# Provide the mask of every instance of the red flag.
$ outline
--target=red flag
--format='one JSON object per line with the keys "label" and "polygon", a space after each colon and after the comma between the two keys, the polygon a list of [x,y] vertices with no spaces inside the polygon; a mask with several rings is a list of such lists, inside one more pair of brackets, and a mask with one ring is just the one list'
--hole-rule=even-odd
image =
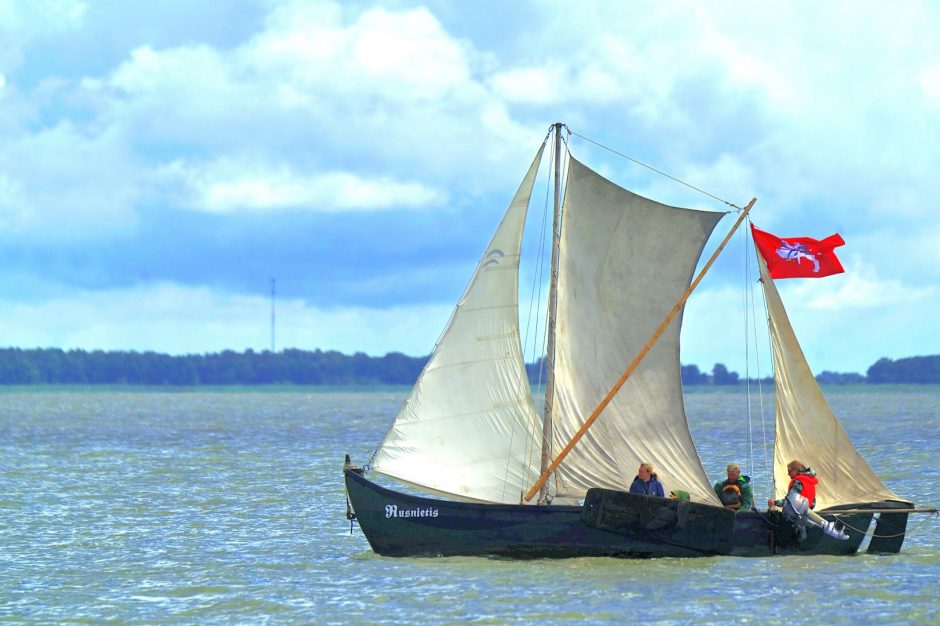
{"label": "red flag", "polygon": [[833,249],[845,244],[840,234],[834,234],[820,241],[806,237],[794,237],[784,239],[758,229],[751,224],[752,235],[756,245],[766,263],[772,278],[817,278],[845,272]]}

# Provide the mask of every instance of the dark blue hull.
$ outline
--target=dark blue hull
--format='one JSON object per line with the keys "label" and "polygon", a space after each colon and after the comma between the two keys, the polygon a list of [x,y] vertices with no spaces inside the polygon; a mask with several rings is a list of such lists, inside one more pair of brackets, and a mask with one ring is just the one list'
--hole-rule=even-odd
{"label": "dark blue hull", "polygon": [[553,558],[599,556],[629,558],[729,556],[769,556],[775,554],[824,554],[843,555],[857,552],[874,516],[870,512],[843,517],[851,539],[838,542],[812,527],[804,539],[781,514],[752,511],[736,514],[720,507],[595,488],[587,493],[583,506],[544,506],[465,503],[403,494],[377,485],[354,470],[345,471],[346,489],[354,515],[374,552],[386,556],[445,556],[472,555],[517,558]]}

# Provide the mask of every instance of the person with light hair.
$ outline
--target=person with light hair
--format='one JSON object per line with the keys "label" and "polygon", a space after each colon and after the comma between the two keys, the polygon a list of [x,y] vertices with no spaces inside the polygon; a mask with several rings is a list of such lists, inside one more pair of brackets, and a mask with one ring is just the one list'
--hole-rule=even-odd
{"label": "person with light hair", "polygon": [[815,505],[815,496],[816,488],[819,483],[815,473],[801,462],[793,459],[786,467],[791,480],[788,486],[785,498],[777,500],[772,498],[768,499],[768,505],[771,510],[775,506],[781,507],[784,516],[792,521],[796,527],[802,541],[806,536],[806,524],[819,527],[825,534],[839,540],[847,540],[850,536],[841,528],[837,528],[835,522],[826,520],[821,517],[812,510]]}
{"label": "person with light hair", "polygon": [[630,493],[653,496],[665,497],[665,491],[663,486],[659,481],[651,463],[645,462],[640,464],[637,475],[634,479],[629,489]]}
{"label": "person with light hair", "polygon": [[753,509],[753,494],[749,476],[741,474],[740,466],[734,462],[727,464],[727,480],[716,482],[713,489],[724,507],[737,511],[748,511]]}

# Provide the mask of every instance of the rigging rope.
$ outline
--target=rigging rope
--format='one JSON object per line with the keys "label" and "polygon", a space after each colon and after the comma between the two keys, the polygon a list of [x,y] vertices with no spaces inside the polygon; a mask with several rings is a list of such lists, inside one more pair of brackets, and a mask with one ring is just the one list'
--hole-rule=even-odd
{"label": "rigging rope", "polygon": [[[526,328],[523,341],[523,357],[527,349],[532,357],[536,357],[536,348],[535,344],[538,333],[539,321],[541,317],[541,289],[543,281],[545,240],[547,227],[548,206],[550,195],[549,187],[547,185],[543,206],[541,227],[539,232],[538,251],[536,258],[529,304],[529,311],[526,322]],[[540,365],[537,381],[541,384],[541,377],[542,373]],[[532,346],[529,345],[529,339],[530,329],[532,333]],[[554,145],[550,151],[554,153]]]}
{"label": "rigging rope", "polygon": [[[763,401],[762,381],[758,375],[759,394],[761,405],[761,420],[765,454],[764,458],[765,464],[765,474],[769,476],[769,481],[770,493],[774,494],[775,479],[773,472],[773,460],[770,467],[767,466],[768,460],[766,452],[768,448],[767,437],[767,429],[765,419],[766,412]],[[767,328],[767,353],[773,355],[771,324],[767,302],[766,294],[762,288],[760,292],[765,313]],[[755,347],[758,345],[757,332],[757,317],[756,319],[757,308],[753,301],[753,289],[752,292],[752,306],[754,318],[754,323],[753,327]],[[772,359],[771,363],[772,377],[775,365]],[[750,219],[748,219],[748,228],[752,225]],[[755,258],[757,253],[755,249]],[[776,394],[776,386],[774,391]]]}
{"label": "rigging rope", "polygon": [[[885,539],[898,537],[913,533],[926,523],[929,519],[929,517],[918,522],[916,526],[906,529],[902,532],[893,534],[878,534],[872,531],[871,538],[880,538]],[[861,529],[846,523],[841,517],[838,510],[824,513],[837,518],[839,522],[843,526],[863,535],[867,534],[872,522],[870,519],[867,528]],[[763,512],[755,508],[753,512],[757,513],[769,527],[776,529],[781,528],[781,524],[774,522],[768,517],[767,512]],[[936,517],[939,513],[935,511],[931,513],[931,517]],[[864,513],[851,513],[851,515],[866,514]],[[876,515],[874,511],[871,515]],[[897,512],[903,512],[902,509]],[[880,515],[881,511],[876,513]]]}
{"label": "rigging rope", "polygon": [[[525,365],[525,353],[529,348],[531,357],[539,359],[538,373],[536,379],[537,385],[542,385],[544,370],[544,359],[542,355],[545,350],[545,329],[543,333],[542,346],[537,354],[536,347],[539,323],[541,316],[541,290],[544,274],[545,245],[549,210],[549,201],[551,196],[550,185],[546,185],[545,197],[543,205],[541,228],[539,232],[538,251],[536,259],[529,305],[529,312],[526,324],[525,337],[523,343],[523,361]],[[526,452],[525,466],[531,466],[535,451],[534,441],[540,441],[538,437],[529,439]],[[555,148],[552,141],[550,151],[549,164],[553,163]],[[532,329],[532,343],[530,349],[529,342],[530,329]],[[551,127],[549,131],[544,141],[547,141],[551,134]],[[535,310],[533,315],[533,305]],[[535,320],[533,329],[533,319]]]}
{"label": "rigging rope", "polygon": [[748,452],[748,462],[747,466],[752,476],[754,467],[753,434],[751,403],[750,349],[748,338],[748,328],[749,310],[748,306],[749,278],[749,271],[747,241],[743,230],[738,233],[743,243],[742,247],[743,253],[742,261],[744,266],[743,277],[744,283],[742,292],[743,296],[744,324],[745,377],[746,385],[747,444]]}
{"label": "rigging rope", "polygon": [[[872,538],[894,538],[912,533],[917,528],[911,528],[910,530],[906,529],[902,532],[893,534],[879,535],[873,531],[871,535]],[[863,529],[860,529],[848,524],[843,520],[841,518],[838,511],[834,511],[828,514],[830,514],[838,518],[839,522],[845,527],[849,528],[859,533],[864,534],[867,532],[867,528]],[[921,526],[929,520],[929,516],[918,522],[917,527]],[[938,513],[934,512],[930,515],[936,517]],[[871,520],[869,520],[869,527],[871,524]]]}
{"label": "rigging rope", "polygon": [[[745,346],[749,348],[750,344],[746,333],[749,327],[753,334],[757,392],[761,425],[763,459],[764,463],[764,475],[768,479],[770,493],[774,492],[774,478],[771,465],[768,464],[768,449],[771,449],[768,444],[766,418],[766,409],[764,405],[763,379],[761,373],[760,355],[757,324],[757,317],[758,309],[755,300],[756,282],[752,277],[753,273],[752,259],[756,258],[756,253],[751,246],[751,238],[744,234],[744,259],[745,264],[744,279],[746,283],[745,290],[745,298],[750,295],[750,303],[745,300]],[[749,442],[751,425],[750,374],[748,373],[748,412]],[[751,227],[751,219],[747,218],[747,226]],[[772,347],[768,344],[767,349],[772,355]],[[748,372],[750,363],[748,357],[747,364]],[[749,229],[741,229],[745,233]],[[766,300],[764,304],[766,311]]]}
{"label": "rigging rope", "polygon": [[682,180],[668,174],[649,165],[620,152],[585,136],[573,131],[566,126],[563,127],[568,130],[569,134],[579,137],[597,146],[667,178],[720,202],[739,211],[743,210],[743,208],[729,201],[723,199],[715,195]]}

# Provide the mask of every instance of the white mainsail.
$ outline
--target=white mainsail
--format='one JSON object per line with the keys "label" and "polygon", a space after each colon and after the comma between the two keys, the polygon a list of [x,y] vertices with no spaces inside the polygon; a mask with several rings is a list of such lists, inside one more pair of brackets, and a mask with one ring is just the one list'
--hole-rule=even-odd
{"label": "white mainsail", "polygon": [[518,273],[521,239],[528,205],[544,147],[543,143],[490,243],[429,360],[379,448],[372,465],[374,470],[436,493],[468,501],[519,503],[522,492],[537,479],[541,428],[524,365],[519,334],[518,307]]}
{"label": "white mainsail", "polygon": [[784,497],[789,483],[786,464],[796,459],[815,470],[820,483],[816,491],[816,511],[833,506],[868,503],[889,500],[904,501],[887,488],[857,451],[828,405],[807,363],[790,323],[781,299],[764,261],[758,251],[758,262],[767,308],[773,352],[776,406],[774,458],[774,492],[777,499]]}
{"label": "white mainsail", "polygon": [[[553,453],[557,453],[574,435],[688,287],[706,241],[723,214],[672,207],[643,198],[611,183],[571,157],[565,197],[558,285],[558,309],[556,329]],[[556,495],[582,497],[590,486],[626,490],[641,462],[651,462],[667,490],[687,490],[694,500],[719,505],[694,446],[684,411],[679,358],[680,315],[669,327],[597,421],[563,461],[556,472]]]}

